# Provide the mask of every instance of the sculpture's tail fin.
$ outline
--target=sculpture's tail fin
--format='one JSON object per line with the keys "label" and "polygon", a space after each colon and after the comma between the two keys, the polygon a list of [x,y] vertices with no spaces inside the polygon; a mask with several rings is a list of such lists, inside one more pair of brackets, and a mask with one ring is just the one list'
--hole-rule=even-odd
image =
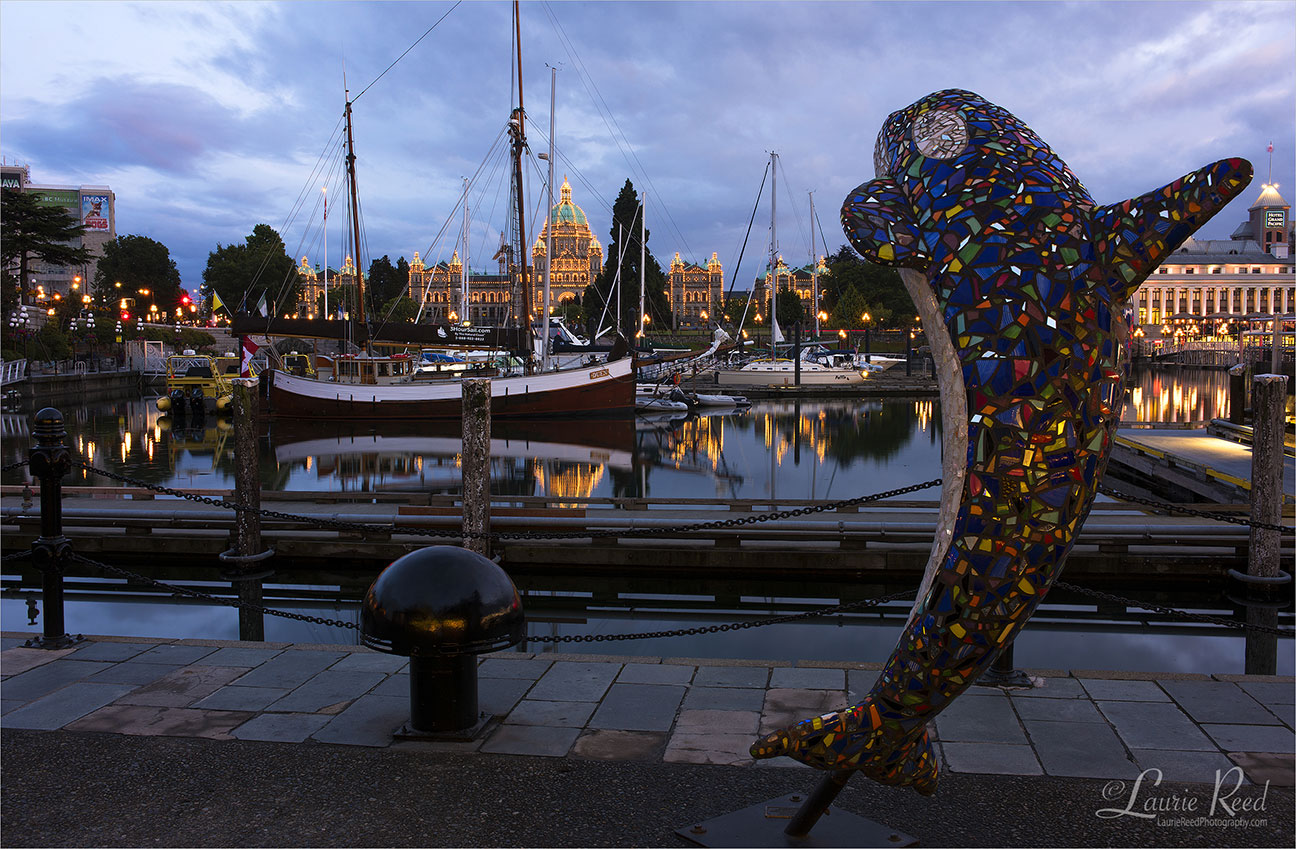
{"label": "sculpture's tail fin", "polygon": [[1189,237],[1240,193],[1251,182],[1252,166],[1246,159],[1233,158],[1220,161],[1188,174],[1165,186],[1121,203],[1095,208],[1092,214],[1092,237],[1098,265],[1108,271],[1107,284],[1111,287],[1112,303],[1124,303],[1146,277]]}

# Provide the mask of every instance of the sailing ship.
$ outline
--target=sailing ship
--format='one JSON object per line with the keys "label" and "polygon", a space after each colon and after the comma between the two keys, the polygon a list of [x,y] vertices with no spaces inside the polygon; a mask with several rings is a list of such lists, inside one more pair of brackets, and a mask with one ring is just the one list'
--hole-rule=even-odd
{"label": "sailing ship", "polygon": [[[526,253],[522,158],[526,143],[521,77],[521,42],[517,38],[518,104],[509,118],[508,130],[512,144],[512,176],[517,243],[508,255],[521,287],[520,326],[503,328],[385,324],[382,330],[386,343],[431,344],[452,347],[507,347],[523,358],[526,374],[491,378],[492,416],[546,416],[613,414],[631,411],[635,403],[633,355],[563,370],[531,372],[534,352],[531,285]],[[243,314],[235,317],[234,332],[350,339],[365,346],[363,352],[340,361],[328,380],[299,376],[280,368],[269,368],[261,374],[261,388],[268,415],[282,417],[379,420],[384,419],[458,418],[461,414],[461,385],[456,381],[416,381],[416,362],[406,354],[374,355],[364,316],[364,275],[357,274],[357,321],[273,318],[259,319]],[[348,182],[352,212],[352,242],[358,259],[360,242],[351,102],[349,92],[345,110]],[[519,12],[515,1],[515,26],[520,34]]]}

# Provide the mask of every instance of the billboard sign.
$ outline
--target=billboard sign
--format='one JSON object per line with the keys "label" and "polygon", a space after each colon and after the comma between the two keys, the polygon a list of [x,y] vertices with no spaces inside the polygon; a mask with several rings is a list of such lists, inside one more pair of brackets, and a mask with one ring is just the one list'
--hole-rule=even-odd
{"label": "billboard sign", "polygon": [[76,210],[80,205],[80,194],[78,190],[41,189],[33,192],[36,196],[38,205],[45,206],[57,206]]}
{"label": "billboard sign", "polygon": [[110,196],[105,194],[87,194],[81,196],[81,212],[83,225],[89,230],[106,231],[110,229],[109,215],[110,211]]}
{"label": "billboard sign", "polygon": [[19,169],[7,169],[0,173],[0,188],[20,190],[23,188],[23,172]]}

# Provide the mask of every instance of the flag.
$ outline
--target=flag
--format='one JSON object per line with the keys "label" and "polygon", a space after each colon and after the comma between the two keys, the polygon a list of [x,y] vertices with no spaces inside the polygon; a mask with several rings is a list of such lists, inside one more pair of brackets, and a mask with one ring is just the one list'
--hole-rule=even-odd
{"label": "flag", "polygon": [[241,339],[242,360],[241,358],[241,377],[250,377],[254,376],[251,369],[252,359],[260,348],[248,337],[244,335]]}
{"label": "flag", "polygon": [[1273,145],[1272,141],[1268,144],[1267,151],[1270,155],[1273,151]]}
{"label": "flag", "polygon": [[263,317],[268,317],[268,309],[264,291],[261,295],[258,305],[258,312]]}
{"label": "flag", "polygon": [[217,293],[213,291],[212,307],[213,313],[218,310],[224,309],[227,313],[229,312]]}

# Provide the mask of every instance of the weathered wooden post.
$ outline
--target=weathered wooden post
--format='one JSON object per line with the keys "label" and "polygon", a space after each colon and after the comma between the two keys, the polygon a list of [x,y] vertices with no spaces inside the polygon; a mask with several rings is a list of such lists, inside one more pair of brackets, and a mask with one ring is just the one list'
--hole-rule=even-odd
{"label": "weathered wooden post", "polygon": [[[263,573],[257,573],[255,564],[272,553],[263,550],[259,515],[261,490],[256,423],[258,400],[255,387],[235,380],[232,395],[232,409],[235,443],[235,501],[250,508],[236,512],[235,552],[222,555],[222,560],[237,564],[229,576],[237,589],[240,602],[260,607],[263,603]],[[245,607],[239,607],[239,632],[241,641],[264,641],[264,613]]]}
{"label": "weathered wooden post", "polygon": [[490,469],[489,465],[491,433],[491,381],[487,379],[467,379],[462,382],[462,442],[461,453],[464,548],[490,558],[490,540],[484,536],[469,536],[488,534],[490,529]]}
{"label": "weathered wooden post", "polygon": [[[1253,521],[1276,525],[1281,523],[1284,419],[1287,376],[1274,374],[1259,374],[1253,378],[1253,413],[1251,515]],[[1279,578],[1280,531],[1251,527],[1248,574],[1255,577]]]}
{"label": "weathered wooden post", "polygon": [[1240,425],[1245,423],[1246,397],[1245,376],[1247,369],[1246,363],[1239,363],[1229,368],[1229,421],[1234,424]]}
{"label": "weathered wooden post", "polygon": [[41,535],[32,545],[33,558],[42,572],[42,595],[45,616],[42,636],[27,641],[28,648],[63,649],[82,640],[81,636],[72,637],[65,632],[63,578],[64,562],[70,551],[70,542],[62,535],[61,480],[70,471],[71,459],[65,441],[67,436],[61,412],[53,408],[44,408],[37,413],[33,430],[36,445],[29,452],[30,471],[40,482]]}

